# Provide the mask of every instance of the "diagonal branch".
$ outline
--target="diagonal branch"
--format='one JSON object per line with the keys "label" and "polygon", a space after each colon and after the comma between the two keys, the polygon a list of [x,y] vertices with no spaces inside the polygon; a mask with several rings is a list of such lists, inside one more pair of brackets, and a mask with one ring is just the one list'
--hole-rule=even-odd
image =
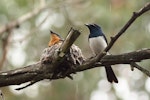
{"label": "diagonal branch", "polygon": [[[75,5],[73,4],[75,3],[71,4],[73,3],[68,3],[65,5],[62,4],[62,2],[57,4],[58,5],[53,5],[50,7],[50,5],[49,4],[45,4],[46,1],[44,0],[39,1],[42,2],[40,4],[42,5],[38,8],[33,9],[32,11],[25,14],[17,19],[12,21],[5,25],[1,27],[0,28],[0,36],[5,32],[9,31],[16,27],[17,27],[24,22],[32,18],[40,13],[46,9],[50,8],[54,8],[55,9],[56,8],[60,8],[66,6],[70,5],[69,6]],[[75,4],[77,5],[81,2],[77,3]]]}
{"label": "diagonal branch", "polygon": [[30,12],[22,16],[16,20],[13,21],[1,27],[0,28],[0,35],[1,35],[5,32],[11,30],[16,27],[19,26],[19,25],[27,20],[28,20],[35,16],[44,10],[50,7],[48,6],[50,5],[45,5],[43,6],[39,7],[41,8],[37,8]]}
{"label": "diagonal branch", "polygon": [[81,33],[77,30],[73,30],[75,29],[71,28],[67,36],[60,49],[62,51],[59,53],[67,53],[72,45],[79,36]]}
{"label": "diagonal branch", "polygon": [[117,40],[130,26],[135,20],[143,14],[150,10],[150,2],[148,3],[142,8],[138,11],[137,12],[133,12],[133,14],[131,18],[129,20],[117,34],[113,37],[111,37],[111,41],[107,44],[109,45],[104,49],[104,51],[91,60],[92,61],[83,66],[86,68],[87,66],[87,69],[91,67],[90,66],[94,64],[94,63],[98,61],[107,54],[105,53],[108,52]]}
{"label": "diagonal branch", "polygon": [[109,51],[118,38],[126,31],[137,18],[143,14],[150,10],[150,2],[148,3],[142,8],[138,11],[137,12],[133,12],[133,14],[131,18],[129,20],[117,34],[113,37],[111,37],[111,40],[107,47],[106,47],[104,51],[107,52]]}
{"label": "diagonal branch", "polygon": [[150,77],[150,72],[140,66],[134,62],[129,64],[132,64],[130,65],[138,69],[142,72],[146,74],[146,75]]}

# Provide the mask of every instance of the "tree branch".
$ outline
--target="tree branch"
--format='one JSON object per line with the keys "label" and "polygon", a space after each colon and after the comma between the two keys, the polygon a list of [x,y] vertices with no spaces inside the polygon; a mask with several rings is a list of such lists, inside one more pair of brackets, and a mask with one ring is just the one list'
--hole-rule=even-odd
{"label": "tree branch", "polygon": [[104,49],[105,50],[90,61],[90,62],[83,66],[85,67],[86,65],[87,69],[91,67],[90,66],[94,64],[95,62],[100,61],[100,59],[106,55],[106,51],[107,53],[111,48],[113,45],[117,40],[130,26],[138,17],[150,10],[150,2],[148,2],[145,6],[138,11],[137,12],[133,12],[133,14],[131,18],[129,20],[117,34],[113,37],[111,37],[111,41],[107,44],[109,45]]}
{"label": "tree branch", "polygon": [[130,65],[138,69],[142,72],[146,74],[146,75],[150,77],[150,72],[140,66],[134,62],[133,62],[129,64],[132,64]]}
{"label": "tree branch", "polygon": [[22,16],[16,20],[13,21],[5,25],[0,28],[0,35],[1,35],[5,32],[11,30],[16,27],[19,26],[19,25],[27,20],[28,20],[33,17],[40,13],[41,12],[49,7],[49,5],[45,5],[43,6],[39,7],[41,8],[37,8],[30,12]]}
{"label": "tree branch", "polygon": [[[54,79],[65,78],[65,75],[63,78],[62,76],[56,77],[52,77],[53,67],[52,66],[54,65],[50,64],[42,64],[42,62],[38,62],[38,63],[33,64],[25,67],[9,71],[3,72],[0,73],[0,87],[12,85],[17,85],[28,82],[36,82],[45,79],[49,79],[53,80]],[[110,65],[117,64],[130,64],[132,62],[139,62],[143,60],[150,59],[150,49],[146,49],[144,50],[140,50],[128,53],[126,53],[118,55],[107,55],[102,58],[101,63],[95,63],[95,64],[88,67],[84,66],[88,64],[85,63],[87,63],[92,59],[88,59],[80,66],[76,67],[76,69],[72,70],[68,70],[70,71],[66,74],[74,74],[74,72],[80,72],[85,70],[90,69],[97,67],[101,67],[104,65],[112,64]],[[140,68],[139,70],[141,70]],[[49,67],[50,66],[52,67]]]}
{"label": "tree branch", "polygon": [[[5,72],[1,72],[0,75],[0,87],[5,86],[12,85],[16,85],[14,84],[18,85],[23,83],[30,82],[27,86],[28,86],[34,83],[44,79],[51,79],[59,77],[57,76],[53,76],[53,74],[56,68],[57,69],[60,65],[61,64],[62,64],[67,56],[60,56],[60,54],[62,54],[66,55],[67,52],[68,54],[68,48],[70,48],[73,43],[77,38],[80,34],[81,33],[77,30],[71,29],[66,39],[61,46],[59,50],[61,51],[57,51],[54,53],[58,53],[58,55],[54,54],[56,57],[55,61],[51,63],[42,63],[45,61],[40,61],[37,63],[32,65],[26,66],[26,67],[13,70]],[[23,88],[19,88],[18,90],[22,89]],[[63,76],[58,76],[61,77]]]}
{"label": "tree branch", "polygon": [[71,28],[67,36],[60,49],[61,50],[60,54],[63,53],[67,53],[72,45],[79,36],[80,34],[81,33],[77,30],[73,30],[75,29]]}
{"label": "tree branch", "polygon": [[141,49],[143,50],[139,50],[127,53],[116,55],[107,55],[102,58],[100,62],[96,62],[96,63],[90,66],[86,66],[88,65],[87,63],[91,62],[92,59],[87,59],[84,64],[77,68],[76,71],[78,72],[83,71],[89,69],[91,69],[97,67],[103,67],[104,65],[108,65],[123,64],[130,64],[132,62],[142,62],[140,61],[150,59],[150,49]]}
{"label": "tree branch", "polygon": [[[112,47],[115,42],[128,28],[136,19],[137,18],[147,11],[150,10],[150,3],[147,4],[147,5],[142,8],[142,9],[135,13],[134,12],[133,16],[114,38],[113,36],[110,42],[104,51],[104,52],[93,58],[89,59],[86,59],[84,62],[80,49],[76,46],[72,45],[77,38],[79,36],[80,32],[76,30],[71,30],[68,35],[66,40],[61,44],[55,45],[54,45],[54,49],[51,47],[45,49],[44,52],[45,55],[41,56],[45,59],[42,59],[38,62],[34,64],[27,66],[26,67],[0,73],[0,87],[11,85],[18,85],[23,83],[30,82],[27,86],[26,86],[17,90],[22,89],[44,79],[48,79],[52,80],[57,79],[64,78],[70,75],[71,74],[75,74],[75,72],[78,72],[97,67],[104,65],[123,64],[132,64],[132,65],[140,70],[144,70],[143,69],[139,69],[141,68],[135,64],[135,62],[139,62],[143,60],[150,59],[150,49],[141,50],[133,52],[117,55],[106,55],[106,52]],[[56,69],[61,69],[55,76],[54,74],[56,70]],[[52,55],[47,57],[47,56],[50,52]],[[71,51],[69,52],[71,54],[67,54],[69,49]],[[71,52],[74,53],[73,56],[70,52]],[[53,50],[54,51],[49,51],[49,50]],[[48,60],[48,62],[46,61],[44,60]],[[65,67],[66,69],[62,69]],[[72,60],[67,60],[70,59]],[[71,61],[73,62],[68,62]],[[67,67],[64,66],[69,66]]]}
{"label": "tree branch", "polygon": [[[24,22],[32,18],[37,15],[41,12],[45,10],[45,9],[52,8],[57,8],[64,7],[64,3],[63,5],[62,3],[64,2],[58,3],[57,5],[53,5],[51,8],[49,4],[44,4],[47,2],[44,0],[40,0],[41,3],[39,4],[41,4],[39,8],[36,8],[34,9],[30,12],[29,12],[26,14],[22,16],[17,19],[12,21],[1,27],[0,28],[0,36],[5,32],[9,31],[16,27],[17,27]],[[68,7],[68,5],[71,6],[76,4],[72,3],[74,4],[70,3],[67,3],[65,6],[67,5]],[[77,6],[80,2],[77,2],[79,3],[76,3]]]}
{"label": "tree branch", "polygon": [[148,3],[142,8],[138,11],[137,12],[133,12],[133,14],[131,18],[129,20],[117,34],[113,37],[111,37],[111,40],[107,47],[106,47],[104,51],[107,52],[109,51],[118,38],[125,32],[136,19],[143,14],[150,10],[150,2]]}

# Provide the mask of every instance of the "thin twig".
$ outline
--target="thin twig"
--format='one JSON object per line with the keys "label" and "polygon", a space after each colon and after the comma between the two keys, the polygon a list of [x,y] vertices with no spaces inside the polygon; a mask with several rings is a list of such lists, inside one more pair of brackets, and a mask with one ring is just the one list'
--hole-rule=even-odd
{"label": "thin twig", "polygon": [[147,70],[143,68],[134,62],[131,62],[130,65],[138,69],[142,72],[146,74],[146,75],[150,77],[150,72]]}
{"label": "thin twig", "polygon": [[31,81],[30,83],[22,87],[14,89],[17,90],[21,90],[32,85],[38,81]]}

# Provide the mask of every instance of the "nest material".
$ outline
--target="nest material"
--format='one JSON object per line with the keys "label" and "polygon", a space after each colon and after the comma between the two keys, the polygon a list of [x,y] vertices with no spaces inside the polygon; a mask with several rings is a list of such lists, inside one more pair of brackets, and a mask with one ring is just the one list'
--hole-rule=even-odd
{"label": "nest material", "polygon": [[[64,56],[66,56],[64,62],[61,63],[59,67],[58,65],[57,74],[59,73],[60,75],[60,73],[63,74],[67,72],[69,70],[75,69],[76,66],[81,65],[83,64],[81,63],[83,63],[85,59],[82,53],[80,48],[77,46],[73,44],[70,49],[70,51]],[[59,48],[61,47],[62,43],[63,42],[60,42],[56,44],[44,49],[44,50],[40,59],[40,61],[44,64],[50,64],[54,62],[58,56],[59,52]],[[54,73],[56,73],[55,71]]]}

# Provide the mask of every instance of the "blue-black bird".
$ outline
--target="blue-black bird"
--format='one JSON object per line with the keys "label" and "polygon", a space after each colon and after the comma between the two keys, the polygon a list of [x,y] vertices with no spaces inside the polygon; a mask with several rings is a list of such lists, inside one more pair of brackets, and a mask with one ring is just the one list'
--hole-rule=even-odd
{"label": "blue-black bird", "polygon": [[[88,28],[90,32],[89,37],[89,43],[90,47],[95,54],[96,55],[97,55],[103,51],[106,47],[108,44],[107,40],[103,32],[102,31],[101,27],[96,24],[86,24],[86,25]],[[105,67],[107,78],[107,80],[112,83],[113,82],[118,83],[118,80],[115,75],[113,71],[113,70],[110,65],[109,65],[105,66]],[[109,54],[108,52],[107,54]]]}

